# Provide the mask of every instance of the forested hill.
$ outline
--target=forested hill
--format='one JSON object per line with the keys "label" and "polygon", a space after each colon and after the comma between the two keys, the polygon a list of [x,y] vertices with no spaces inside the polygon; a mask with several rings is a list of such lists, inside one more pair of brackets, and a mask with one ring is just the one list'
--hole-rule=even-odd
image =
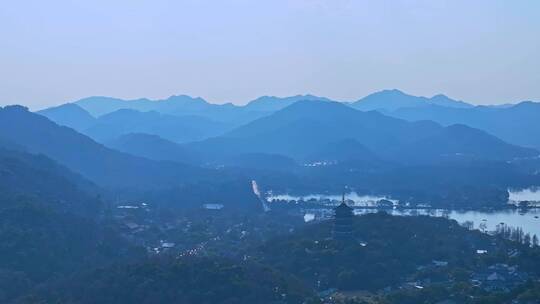
{"label": "forested hill", "polygon": [[40,205],[48,207],[60,212],[73,212],[85,216],[96,215],[102,203],[98,197],[100,190],[97,186],[82,177],[43,155],[35,155],[20,151],[11,150],[0,147],[0,209],[8,207],[12,204],[23,201],[34,202]]}
{"label": "forested hill", "polygon": [[[259,303],[263,304],[278,303],[298,304],[311,302],[318,303],[318,299],[313,291],[303,286],[298,280],[267,267],[248,262],[240,263],[220,258],[195,257],[171,258],[149,259],[135,264],[124,266],[119,266],[101,269],[79,276],[52,289],[39,291],[34,295],[28,297],[32,301],[36,299],[46,302],[88,304],[92,303],[115,304],[139,303],[143,304],[162,303],[234,304],[244,304]],[[23,299],[21,303],[29,303]]]}
{"label": "forested hill", "polygon": [[29,112],[26,108],[18,106],[11,106],[0,109],[0,136],[26,148],[30,153],[40,153],[45,155],[89,179],[98,185],[112,187],[135,187],[144,189],[176,186],[188,181],[192,181],[203,177],[208,174],[205,170],[177,163],[172,163],[153,161],[112,150],[69,128],[60,126],[40,115]]}
{"label": "forested hill", "polygon": [[355,140],[380,158],[401,163],[426,163],[453,160],[510,160],[516,158],[537,156],[539,152],[535,150],[512,145],[482,131],[462,125],[443,127],[430,121],[409,122],[384,115],[374,111],[364,112],[353,109],[341,103],[315,100],[297,102],[268,116],[254,121],[216,138],[209,139],[199,143],[194,143],[191,147],[205,153],[233,154],[262,152],[279,154],[302,160],[331,144],[345,140]]}

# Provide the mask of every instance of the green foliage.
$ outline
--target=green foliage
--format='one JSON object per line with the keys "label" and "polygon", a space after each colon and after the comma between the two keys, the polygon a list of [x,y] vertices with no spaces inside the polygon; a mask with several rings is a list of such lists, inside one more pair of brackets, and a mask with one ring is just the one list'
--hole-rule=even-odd
{"label": "green foliage", "polygon": [[88,193],[97,191],[97,187],[80,176],[42,155],[34,155],[20,151],[4,149],[0,146],[0,209],[9,207],[11,203],[17,204],[23,197],[26,201],[30,200],[42,205],[46,205],[60,212],[72,212],[87,216],[94,216],[100,207],[100,201]]}
{"label": "green foliage", "polygon": [[305,299],[314,298],[313,294],[307,289],[303,288],[300,283],[269,268],[254,264],[236,263],[217,258],[190,257],[178,258],[149,259],[132,265],[118,266],[97,270],[72,280],[53,290],[48,290],[29,298],[34,300],[38,298],[47,302],[76,303],[183,303],[215,304],[224,303],[269,303],[283,301],[282,303],[303,303]]}
{"label": "green foliage", "polygon": [[[348,242],[337,242],[331,238],[332,223],[328,222],[309,226],[297,234],[276,239],[259,248],[262,262],[305,279],[314,284],[319,280],[326,287],[336,287],[347,290],[376,290],[400,283],[405,277],[417,272],[417,267],[431,264],[433,260],[444,260],[454,267],[470,267],[476,262],[476,248],[490,246],[491,241],[487,235],[466,230],[455,222],[442,218],[424,217],[403,217],[391,216],[384,213],[380,213],[356,217],[353,222],[354,236],[355,240]],[[455,269],[455,277],[463,280],[466,275],[459,268]]]}
{"label": "green foliage", "polygon": [[56,279],[77,271],[138,256],[137,251],[131,251],[131,245],[118,238],[116,234],[105,225],[98,226],[93,220],[70,214],[56,212],[46,207],[31,203],[19,202],[13,207],[0,209],[0,260],[0,283],[5,282],[11,287],[7,291],[0,294],[5,300],[18,295],[26,289],[38,283]]}

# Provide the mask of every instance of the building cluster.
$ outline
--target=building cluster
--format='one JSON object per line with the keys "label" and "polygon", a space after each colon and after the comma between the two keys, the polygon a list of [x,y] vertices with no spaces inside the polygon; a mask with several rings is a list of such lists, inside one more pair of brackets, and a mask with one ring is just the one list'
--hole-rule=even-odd
{"label": "building cluster", "polygon": [[525,272],[519,271],[517,266],[510,266],[506,264],[498,263],[476,272],[472,275],[471,282],[476,286],[480,287],[487,291],[491,291],[508,292],[518,286],[525,283],[529,279],[529,275]]}

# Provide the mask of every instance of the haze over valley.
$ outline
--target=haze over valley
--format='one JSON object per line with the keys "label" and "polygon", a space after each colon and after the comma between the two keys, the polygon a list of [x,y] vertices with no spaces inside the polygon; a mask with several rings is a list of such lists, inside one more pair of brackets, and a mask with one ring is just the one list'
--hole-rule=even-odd
{"label": "haze over valley", "polygon": [[[386,195],[407,203],[468,208],[482,206],[495,207],[504,205],[508,200],[507,189],[532,187],[538,184],[538,147],[536,133],[539,127],[535,112],[540,108],[540,104],[532,102],[518,102],[504,106],[476,106],[441,95],[430,98],[413,96],[394,89],[373,93],[355,102],[338,102],[322,97],[303,95],[283,98],[264,96],[243,106],[210,104],[202,99],[181,95],[162,100],[139,99],[130,101],[103,97],[92,97],[36,112],[59,125],[73,128],[70,135],[92,143],[92,148],[116,155],[117,151],[154,161],[170,161],[176,163],[166,167],[173,174],[172,166],[187,166],[193,173],[189,181],[196,182],[196,175],[211,179],[212,174],[240,175],[247,179],[256,179],[267,190],[282,194],[341,193],[345,187],[363,195]],[[438,116],[401,119],[404,112],[424,113],[427,109],[459,112],[453,117],[441,122]],[[129,174],[129,178],[116,179],[110,183],[131,183],[127,180],[149,177],[152,171]],[[467,125],[463,115],[482,115],[477,124]],[[103,186],[110,186],[101,176],[91,176],[89,171],[86,177]],[[46,121],[20,108],[20,113],[29,119]],[[61,130],[56,124],[48,123],[47,128]],[[165,188],[167,181],[159,182],[152,176],[153,181]],[[74,163],[72,169],[79,171],[80,164]],[[61,162],[60,156],[48,155]],[[90,165],[93,172],[100,166]]]}

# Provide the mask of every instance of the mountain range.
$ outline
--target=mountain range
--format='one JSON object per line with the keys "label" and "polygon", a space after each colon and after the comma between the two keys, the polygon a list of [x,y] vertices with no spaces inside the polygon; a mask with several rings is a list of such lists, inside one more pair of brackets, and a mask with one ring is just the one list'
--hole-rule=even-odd
{"label": "mountain range", "polygon": [[356,146],[362,145],[365,149],[354,148],[367,156],[372,153],[382,159],[404,163],[424,163],[460,159],[506,160],[523,157],[531,157],[537,155],[537,151],[508,144],[497,138],[482,131],[462,125],[455,125],[444,127],[430,121],[409,122],[384,115],[376,111],[359,111],[337,102],[313,100],[297,102],[270,115],[247,124],[218,137],[208,139],[204,141],[185,145],[197,150],[202,154],[214,151],[221,155],[244,153],[269,153],[285,155],[299,160],[303,160],[332,144],[352,140],[356,141]]}
{"label": "mountain range", "polygon": [[465,102],[452,99],[442,94],[436,95],[430,98],[410,95],[396,89],[385,90],[371,94],[355,102],[351,103],[351,107],[364,111],[376,110],[383,111],[392,111],[401,108],[422,107],[428,105],[435,105],[453,108],[470,108],[474,106]]}
{"label": "mountain range", "polygon": [[470,108],[452,108],[435,105],[431,105],[422,107],[402,108],[394,111],[386,112],[387,115],[412,121],[425,120],[432,120],[444,125],[459,124],[463,124],[486,131],[510,143],[518,145],[540,149],[540,139],[537,135],[540,131],[540,103],[530,102],[522,102],[515,105],[503,107],[498,107],[478,106]]}
{"label": "mountain range", "polygon": [[[287,97],[262,96],[242,106],[230,104],[219,105],[210,103],[201,98],[194,98],[184,95],[180,95],[161,100],[140,99],[128,100],[105,97],[92,97],[37,112],[62,125],[68,126],[91,137],[97,141],[104,142],[112,140],[116,137],[135,132],[156,135],[177,143],[202,140],[221,135],[235,128],[273,113],[302,100],[321,101],[334,101],[328,98],[311,95],[299,95]],[[464,124],[487,132],[513,144],[540,149],[540,143],[535,135],[540,129],[538,114],[540,110],[540,104],[533,102],[523,102],[501,106],[478,106],[462,101],[453,99],[441,94],[430,97],[414,96],[395,89],[374,93],[355,101],[342,103],[358,110],[365,111],[375,110],[386,115],[411,121],[430,120],[446,126],[453,124]]]}
{"label": "mountain range", "polygon": [[[477,202],[504,201],[507,188],[534,185],[537,179],[534,171],[539,153],[534,144],[522,144],[535,141],[534,130],[537,104],[532,102],[502,107],[475,106],[440,95],[429,97],[415,97],[396,90],[387,90],[372,94],[356,102],[338,102],[311,95],[301,95],[284,98],[268,96],[261,97],[243,106],[211,104],[199,98],[177,96],[157,101],[142,99],[130,101],[100,97],[94,97],[33,113],[20,106],[11,106],[0,109],[0,141],[22,147],[24,153],[40,154],[103,189],[123,189],[130,193],[145,193],[143,198],[167,202],[182,201],[182,205],[200,205],[201,201],[253,201],[254,197],[248,185],[250,180],[257,179],[269,189],[286,192],[340,191],[345,183],[363,191],[383,193],[419,201]],[[502,116],[511,121],[500,122],[515,128],[496,127],[490,120],[502,121]],[[530,125],[532,131],[513,137],[511,133]],[[520,122],[510,119],[512,115],[521,117]]]}
{"label": "mountain range", "polygon": [[130,133],[144,133],[152,135],[157,135],[168,140],[179,143],[199,140],[218,135],[232,128],[230,124],[222,122],[218,122],[201,116],[190,115],[178,116],[151,111],[144,112],[131,109],[119,109],[96,118],[76,104],[71,103],[38,112],[47,117],[58,124],[68,126],[102,143],[109,141]]}

